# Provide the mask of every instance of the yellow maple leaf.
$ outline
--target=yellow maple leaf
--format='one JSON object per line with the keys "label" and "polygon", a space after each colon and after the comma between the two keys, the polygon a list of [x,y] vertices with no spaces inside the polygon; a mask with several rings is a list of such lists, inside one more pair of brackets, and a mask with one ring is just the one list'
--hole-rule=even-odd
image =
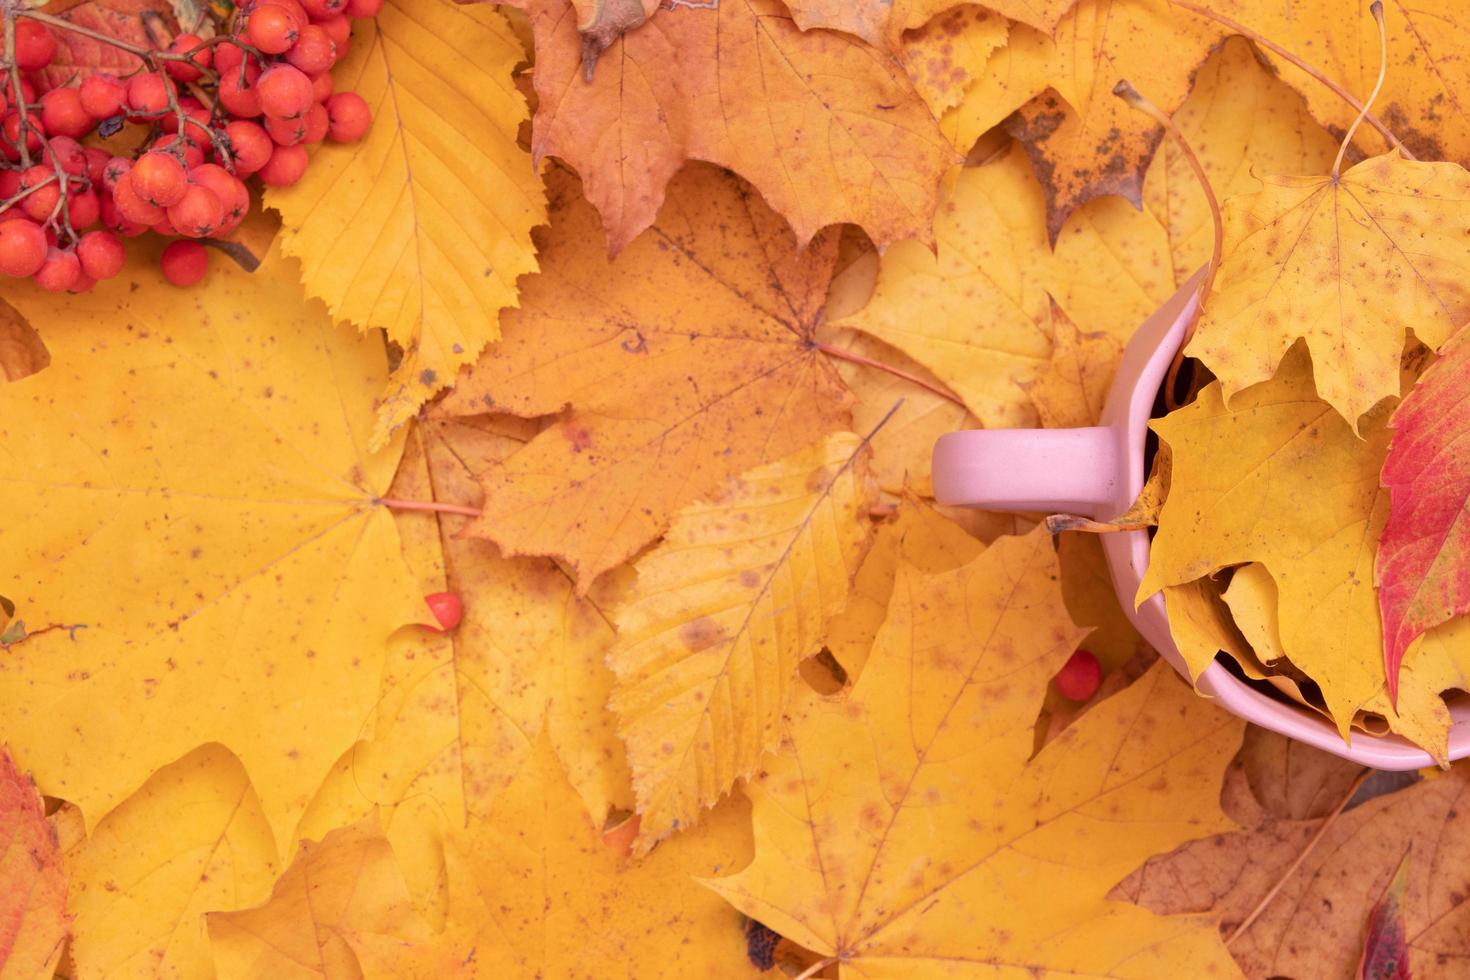
{"label": "yellow maple leaf", "polygon": [[1162,137],[1162,130],[1150,117],[1133,109],[1112,92],[1120,80],[1127,80],[1167,113],[1173,111],[1186,99],[1193,74],[1224,33],[1216,24],[1177,9],[1165,0],[1080,0],[1057,25],[1047,75],[1051,91],[1024,105],[1007,127],[1024,144],[1045,192],[1047,233],[1055,241],[1068,214],[1086,201],[1105,194],[1118,194],[1140,207],[1143,174]]}
{"label": "yellow maple leaf", "polygon": [[1124,977],[1197,976],[1234,969],[1208,918],[1167,919],[1103,897],[1110,887],[1150,855],[1230,826],[1219,810],[1215,783],[1237,746],[1243,726],[1199,700],[1162,665],[1073,724],[1032,761],[1033,727],[1048,681],[1082,638],[1064,610],[1050,536],[1040,528],[1023,537],[1003,538],[959,569],[927,577],[906,566],[899,573],[890,611],[861,679],[845,704],[810,700],[793,723],[792,747],[751,784],[757,857],[745,872],[704,882],[752,917],[858,976],[946,976],[958,967],[987,972],[1032,970]]}
{"label": "yellow maple leaf", "polygon": [[516,302],[516,278],[536,268],[530,228],[545,221],[544,193],[528,153],[517,144],[518,129],[530,112],[511,75],[525,55],[505,17],[489,6],[438,0],[388,0],[374,19],[358,21],[350,52],[334,72],[339,86],[362,94],[373,110],[374,126],[359,144],[326,144],[316,149],[304,178],[292,187],[270,189],[264,202],[282,214],[281,247],[302,260],[302,278],[310,295],[324,299],[333,315],[367,329],[381,326],[405,352],[389,381],[371,444],[376,449],[431,396],[453,383],[457,369],[474,361],[486,344],[498,338],[497,313]]}
{"label": "yellow maple leaf", "polygon": [[1104,331],[1083,332],[1063,313],[1054,310],[1053,321],[1055,340],[1049,362],[1024,388],[1043,426],[1050,428],[1083,427],[1099,424],[1114,372],[1123,350],[1123,343],[1116,337]]}
{"label": "yellow maple leaf", "polygon": [[[735,978],[760,976],[745,960],[745,941],[738,915],[689,876],[717,874],[748,862],[751,848],[748,804],[733,799],[712,810],[696,833],[673,837],[643,861],[631,862],[615,853],[584,813],[547,740],[540,739],[519,774],[496,801],[489,816],[452,835],[444,851],[450,894],[446,926],[438,933],[417,922],[386,928],[377,924],[398,901],[393,890],[378,888],[364,893],[338,929],[354,949],[364,976],[424,980],[545,976],[674,976]],[[282,901],[258,911],[272,928],[263,938],[302,934],[286,913],[290,906]]]}
{"label": "yellow maple leaf", "polygon": [[[1384,414],[1372,416],[1359,440],[1347,423],[1313,393],[1312,369],[1300,347],[1286,358],[1276,378],[1243,391],[1227,407],[1219,382],[1205,387],[1196,401],[1153,425],[1172,453],[1171,487],[1163,508],[1139,598],[1169,586],[1181,586],[1231,565],[1257,562],[1269,572],[1279,595],[1280,652],[1256,648],[1263,661],[1283,655],[1319,684],[1328,713],[1345,737],[1357,710],[1388,711],[1390,725],[1442,756],[1449,718],[1438,701],[1445,665],[1405,672],[1404,686],[1420,685],[1395,718],[1386,702],[1381,623],[1372,575],[1377,539],[1387,515],[1387,495],[1378,484],[1389,435]],[[1213,657],[1214,647],[1201,641],[1189,664],[1196,675]],[[1269,633],[1264,623],[1251,629],[1258,641]]]}
{"label": "yellow maple leaf", "polygon": [[548,175],[554,219],[542,251],[543,271],[525,282],[520,309],[503,317],[504,339],[474,366],[435,411],[440,415],[468,415],[494,411],[532,417],[573,410],[503,463],[483,470],[485,509],[467,533],[491,538],[509,554],[551,555],[565,560],[584,593],[600,574],[624,562],[660,535],[674,511],[714,491],[731,475],[806,447],[828,432],[848,429],[850,397],[834,367],[813,343],[834,261],[838,236],[827,233],[800,250],[788,226],[736,178],[708,167],[690,167],[675,180],[658,224],[614,260],[608,260],[593,212],[576,181],[561,171]]}
{"label": "yellow maple leaf", "polygon": [[916,241],[900,242],[883,255],[876,290],[864,309],[836,324],[862,330],[901,350],[939,377],[986,426],[1021,426],[1034,422],[1034,412],[1022,389],[1045,366],[1052,348],[1051,304],[1043,286],[1049,254],[1042,222],[1040,192],[1021,153],[1015,152],[987,166],[960,171],[935,224],[938,254]]}
{"label": "yellow maple leaf", "polygon": [[78,980],[101,978],[209,977],[214,971],[204,915],[212,910],[236,908],[258,902],[267,895],[276,874],[276,847],[264,810],[238,759],[218,745],[207,745],[162,768],[98,824],[90,836],[69,849],[66,860],[71,881],[69,904],[76,917],[71,950]]}
{"label": "yellow maple leaf", "polygon": [[619,636],[606,657],[618,678],[610,700],[628,751],[645,849],[676,829],[690,825],[781,742],[784,713],[798,686],[797,663],[820,650],[825,623],[846,604],[851,580],[871,542],[865,516],[871,496],[866,469],[867,443],[851,433],[835,434],[807,450],[747,472],[732,480],[722,495],[680,510],[662,543],[636,562],[637,584],[614,614]]}
{"label": "yellow maple leaf", "polygon": [[729,167],[751,182],[770,207],[787,218],[803,246],[828,224],[857,223],[879,244],[928,237],[940,177],[956,156],[895,60],[850,36],[827,30],[801,31],[778,0],[733,0],[672,4],[617,40],[601,58],[590,80],[585,80],[582,46],[570,0],[515,0],[527,11],[536,39],[535,87],[539,98],[531,145],[537,160],[558,156],[583,176],[587,198],[601,214],[610,250],[619,252],[654,222],[664,202],[667,185],[688,159]]}
{"label": "yellow maple leaf", "polygon": [[319,842],[304,841],[292,863],[276,881],[268,900],[253,908],[211,913],[207,916],[208,938],[219,980],[249,980],[267,976],[279,978],[323,978],[327,980],[362,976],[355,953],[338,929],[348,927],[386,933],[411,929],[417,924],[415,912],[392,851],[375,819],[371,818],[332,831]]}
{"label": "yellow maple leaf", "polygon": [[[1004,42],[981,61],[979,54],[990,47],[991,18],[965,17],[963,11],[975,9],[964,6],[930,22],[924,29],[907,34],[903,56],[908,71],[939,121],[941,131],[958,151],[967,154],[982,136],[1048,87],[1055,53],[1053,41],[1047,34],[1020,24],[1010,24]],[[946,45],[957,42],[969,50],[950,66],[951,77],[958,73],[964,76],[942,85],[926,81],[923,65],[936,45],[942,53]],[[944,36],[943,27],[955,22],[954,17],[964,26],[955,40]],[[963,92],[956,102],[956,89]]]}
{"label": "yellow maple leaf", "polygon": [[[1105,331],[1123,341],[1212,255],[1213,221],[1198,180],[1173,140],[1162,142],[1144,178],[1141,210],[1116,197],[1093,199],[1070,216],[1057,241],[1054,274],[1048,285],[1058,302],[1084,330]],[[1330,166],[1339,142],[1313,121],[1302,98],[1261,65],[1252,47],[1241,38],[1231,38],[1201,66],[1193,88],[1173,118],[1199,160],[1219,199],[1226,199],[1260,190],[1260,174],[1325,172]]]}
{"label": "yellow maple leaf", "polygon": [[[592,820],[603,820],[612,808],[632,808],[633,798],[614,718],[605,707],[614,677],[603,660],[614,638],[602,595],[576,597],[570,578],[549,559],[503,557],[489,541],[457,536],[469,518],[447,513],[401,512],[396,517],[407,555],[420,576],[423,593],[451,590],[464,599],[464,619],[451,634],[404,630],[390,638],[381,694],[363,740],[345,754],[301,821],[300,836],[317,837],[378,810],[417,903],[424,906],[441,898],[441,832],[484,813],[523,764],[543,727]],[[426,421],[411,429],[392,496],[476,506],[482,494],[473,474],[518,450],[536,426],[502,416]]]}
{"label": "yellow maple leaf", "polygon": [[1396,152],[1364,161],[1339,176],[1264,176],[1261,191],[1228,201],[1224,207],[1225,255],[1188,352],[1202,361],[1222,383],[1227,400],[1248,386],[1272,377],[1290,346],[1303,338],[1313,361],[1317,393],[1355,427],[1377,402],[1400,394],[1400,362],[1409,329],[1423,343],[1436,348],[1470,317],[1470,176],[1457,164],[1408,161]]}
{"label": "yellow maple leaf", "polygon": [[332,325],[321,308],[282,283],[295,281],[295,265],[273,253],[254,276],[232,267],[218,268],[182,323],[161,274],[138,261],[88,294],[63,297],[17,288],[10,299],[40,330],[53,359],[48,370],[0,388],[0,444],[23,463],[0,477],[0,508],[7,514],[5,594],[14,599],[32,634],[9,648],[0,693],[9,744],[45,792],[76,802],[92,825],[157,770],[205,742],[221,742],[242,759],[282,845],[321,779],[358,734],[376,699],[386,638],[400,624],[431,621],[403,557],[391,515],[376,501],[392,478],[402,440],[375,454],[367,450],[374,394],[387,371],[381,336]]}

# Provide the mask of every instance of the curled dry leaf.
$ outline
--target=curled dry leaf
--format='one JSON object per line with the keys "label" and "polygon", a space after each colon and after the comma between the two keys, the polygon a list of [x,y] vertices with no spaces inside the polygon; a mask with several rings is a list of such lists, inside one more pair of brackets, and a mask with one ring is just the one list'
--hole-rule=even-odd
{"label": "curled dry leaf", "polygon": [[431,621],[403,557],[391,515],[375,502],[391,481],[402,441],[376,454],[365,448],[373,423],[372,399],[387,373],[381,337],[338,326],[293,288],[295,267],[274,253],[254,276],[222,265],[186,324],[179,321],[161,274],[136,264],[86,295],[59,296],[29,289],[11,291],[10,299],[39,329],[53,359],[48,370],[0,388],[0,443],[27,464],[0,479],[0,509],[6,513],[7,587],[32,635],[9,649],[0,679],[0,705],[12,749],[46,792],[75,802],[91,826],[156,771],[204,743],[221,742],[243,761],[282,846],[332,763],[355,741],[377,698],[385,639],[400,624]]}
{"label": "curled dry leaf", "polygon": [[790,752],[771,761],[751,789],[758,851],[748,870],[706,883],[751,917],[852,971],[893,976],[952,971],[960,963],[979,971],[1026,968],[1107,976],[1203,975],[1232,968],[1209,919],[1168,920],[1102,896],[1149,855],[1228,826],[1218,806],[1215,782],[1239,742],[1241,724],[1200,701],[1161,664],[1128,690],[1090,711],[1032,760],[1033,728],[1048,682],[1082,639],[1063,607],[1049,535],[1039,528],[1024,537],[1003,538],[961,568],[929,577],[903,566],[871,659],[846,703],[810,699],[796,718]]}
{"label": "curled dry leaf", "polygon": [[764,755],[781,744],[784,717],[799,686],[797,664],[820,650],[827,621],[846,606],[851,582],[872,540],[865,515],[873,499],[867,472],[867,443],[853,434],[834,434],[809,449],[742,474],[717,497],[680,510],[661,544],[636,561],[637,583],[616,613],[617,639],[606,659],[618,677],[610,701],[627,748],[641,820],[640,848],[644,851],[674,830],[691,825],[738,781],[754,772]]}
{"label": "curled dry leaf", "polygon": [[1284,877],[1284,885],[1251,926],[1230,944],[1232,953],[1247,977],[1355,977],[1373,910],[1405,860],[1406,843],[1415,842],[1407,857],[1407,883],[1401,907],[1405,944],[1416,980],[1448,980],[1462,976],[1470,950],[1470,904],[1470,806],[1470,771],[1457,767],[1442,775],[1352,807],[1337,817],[1289,878],[1284,874],[1321,826],[1321,820],[1282,819],[1243,807],[1236,816],[1245,828],[1185,845],[1170,855],[1154,858],[1120,887],[1118,894],[1162,913],[1206,913],[1219,917],[1223,931],[1231,932]]}
{"label": "curled dry leaf", "polygon": [[66,860],[71,880],[69,904],[76,917],[71,953],[78,980],[112,977],[212,977],[213,959],[206,927],[205,913],[251,905],[265,898],[277,873],[277,852],[266,814],[239,761],[219,745],[207,745],[162,768],[98,824],[89,837],[69,849]]}
{"label": "curled dry leaf", "polygon": [[[44,5],[38,5],[42,11],[80,27],[144,48],[166,45],[179,31],[174,5],[166,0],[54,0]],[[74,32],[59,30],[54,32],[58,49],[50,63],[38,72],[45,90],[100,71],[123,76],[138,71],[142,61],[130,53]],[[151,23],[154,29],[151,37],[148,27]]]}
{"label": "curled dry leaf", "polygon": [[730,168],[749,181],[772,208],[790,220],[800,244],[808,243],[822,227],[839,222],[857,223],[879,246],[909,238],[929,239],[940,175],[957,158],[909,81],[891,57],[839,32],[799,30],[778,0],[721,0],[717,3],[677,3],[623,37],[604,54],[591,82],[583,82],[580,38],[570,0],[516,0],[528,12],[536,38],[535,86],[539,100],[531,144],[537,161],[552,155],[574,167],[584,180],[586,196],[601,214],[610,250],[618,252],[656,221],[669,181],[687,160],[703,160]]}
{"label": "curled dry leaf", "polygon": [[1034,422],[1034,412],[1022,388],[1044,368],[1052,349],[1051,302],[1044,289],[1048,251],[1041,222],[1039,190],[1020,153],[1013,152],[995,163],[959,172],[935,226],[939,254],[913,240],[892,246],[882,257],[876,290],[864,309],[836,324],[864,331],[901,350],[927,368],[962,399],[968,409],[987,426],[1023,426]]}
{"label": "curled dry leaf", "polygon": [[299,259],[307,293],[324,300],[334,316],[367,329],[382,327],[405,353],[387,384],[371,444],[376,449],[429,398],[452,383],[456,372],[499,335],[495,323],[499,310],[516,304],[518,277],[537,269],[530,230],[545,220],[544,193],[528,154],[518,144],[518,129],[530,112],[511,75],[525,54],[503,15],[488,5],[435,0],[413,3],[389,0],[374,19],[358,23],[349,54],[334,72],[337,86],[359,92],[372,109],[375,124],[360,143],[323,145],[314,151],[311,168],[295,186],[269,189],[264,202],[282,214],[281,246]]}
{"label": "curled dry leaf", "polygon": [[365,976],[426,980],[585,975],[755,978],[761,975],[746,959],[741,917],[690,877],[724,873],[749,861],[751,846],[748,804],[732,799],[706,814],[698,833],[669,839],[644,860],[630,863],[603,842],[600,825],[587,820],[547,741],[541,738],[519,774],[497,801],[488,817],[449,837],[444,853],[449,885],[448,920],[437,934],[421,926],[385,933],[351,920],[340,929],[355,950]]}
{"label": "curled dry leaf", "polygon": [[67,911],[67,881],[55,830],[45,817],[43,800],[30,778],[18,771],[8,751],[0,746],[0,978],[52,977],[55,973],[71,930],[71,917]]}
{"label": "curled dry leaf", "polygon": [[481,473],[486,508],[466,533],[490,538],[509,554],[555,555],[567,564],[584,593],[596,577],[631,557],[662,533],[674,511],[716,490],[731,475],[804,448],[823,435],[849,427],[851,399],[836,370],[812,343],[834,263],[838,236],[827,233],[800,251],[787,226],[736,178],[705,166],[680,174],[658,224],[614,261],[608,259],[598,239],[597,218],[574,180],[559,171],[549,176],[554,221],[542,245],[542,273],[525,281],[520,308],[503,317],[504,340],[482,358],[437,409],[438,414],[511,413],[531,417],[573,409],[504,463]]}
{"label": "curled dry leaf", "polygon": [[1470,174],[1457,164],[1408,161],[1396,152],[1369,159],[1338,176],[1262,176],[1263,190],[1225,202],[1225,257],[1187,352],[1200,359],[1222,383],[1226,398],[1274,375],[1288,349],[1302,338],[1312,358],[1317,393],[1359,431],[1361,418],[1382,399],[1400,395],[1400,362],[1409,329],[1423,343],[1436,348],[1470,318]]}
{"label": "curled dry leaf", "polygon": [[50,362],[50,355],[40,337],[22,314],[0,297],[0,383],[19,380],[45,368]]}

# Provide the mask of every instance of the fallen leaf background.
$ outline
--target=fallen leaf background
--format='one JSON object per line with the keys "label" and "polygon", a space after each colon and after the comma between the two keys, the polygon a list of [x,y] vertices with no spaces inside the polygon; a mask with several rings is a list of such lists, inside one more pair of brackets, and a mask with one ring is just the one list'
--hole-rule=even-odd
{"label": "fallen leaf background", "polygon": [[[1193,341],[1195,390],[1154,423],[1159,475],[1133,510],[1156,528],[1144,594],[1161,591],[1192,674],[1217,661],[1353,738],[1394,731],[1447,761],[1457,693],[1470,686],[1455,572],[1462,564],[1456,384],[1464,355],[1463,88],[1449,0],[1388,8],[1389,80],[1376,110],[1416,160],[1364,126],[1329,176],[1352,111],[1252,33],[1306,57],[1361,98],[1376,78],[1376,29],[1349,5],[1233,0],[1210,13],[1158,0],[966,4],[754,0],[388,4],[357,28],[338,78],[373,104],[376,125],[361,144],[320,146],[302,183],[268,192],[248,231],[262,268],[219,267],[194,291],[167,290],[146,247],[118,279],[80,297],[0,284],[0,592],[6,600],[0,675],[0,977],[932,976],[1022,970],[1114,977],[1345,976],[1390,958],[1422,977],[1463,975],[1462,766],[1391,779],[1241,722],[1196,694],[1149,650],[1119,604],[1096,536],[1046,533],[1038,515],[955,511],[933,501],[932,441],[958,428],[1094,425],[1132,329],[1212,256],[1213,219],[1181,148],[1111,92],[1124,77],[1174,118],[1224,205],[1226,252]],[[1050,681],[1079,647],[1103,665],[1100,693],[1070,703]],[[89,0],[51,10],[126,33],[141,7]],[[421,596],[448,590],[464,600],[463,621],[440,633]],[[76,42],[61,67],[104,64]]]}

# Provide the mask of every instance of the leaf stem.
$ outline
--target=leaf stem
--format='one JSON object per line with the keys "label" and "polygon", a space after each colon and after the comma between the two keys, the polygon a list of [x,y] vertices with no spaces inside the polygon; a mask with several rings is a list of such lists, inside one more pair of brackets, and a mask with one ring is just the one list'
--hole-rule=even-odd
{"label": "leaf stem", "polygon": [[830,956],[818,961],[792,979],[794,980],[808,980],[836,961],[838,957],[834,956]]}
{"label": "leaf stem", "polygon": [[1380,37],[1380,64],[1378,76],[1375,85],[1363,106],[1347,131],[1340,146],[1331,170],[1331,176],[1335,184],[1340,172],[1341,166],[1347,147],[1368,111],[1369,106],[1375,101],[1381,90],[1386,77],[1387,57],[1387,41],[1382,2],[1375,0],[1370,7],[1370,11],[1376,23]]}
{"label": "leaf stem", "polygon": [[1187,0],[1169,0],[1172,4],[1218,23],[1230,30],[1243,36],[1287,61],[1323,85],[1351,107],[1361,112],[1362,118],[1377,130],[1393,147],[1398,148],[1407,159],[1416,159],[1393,132],[1379,119],[1367,111],[1367,106],[1360,102],[1344,87],[1298,56],[1256,31],[1224,15]]}
{"label": "leaf stem", "polygon": [[927,380],[917,375],[869,357],[824,342],[813,342],[811,346],[834,358],[851,362],[885,372],[917,385],[921,388],[965,408],[964,402],[950,390]]}
{"label": "leaf stem", "polygon": [[415,501],[392,498],[376,498],[373,503],[397,510],[436,512],[455,514],[473,517],[478,517],[481,513],[480,509],[461,505],[436,502],[432,501]]}
{"label": "leaf stem", "polygon": [[1374,770],[1365,768],[1354,780],[1334,810],[1324,819],[1313,836],[1298,853],[1292,862],[1247,916],[1223,942],[1228,947],[1245,933],[1274,898],[1321,840],[1366,779]]}

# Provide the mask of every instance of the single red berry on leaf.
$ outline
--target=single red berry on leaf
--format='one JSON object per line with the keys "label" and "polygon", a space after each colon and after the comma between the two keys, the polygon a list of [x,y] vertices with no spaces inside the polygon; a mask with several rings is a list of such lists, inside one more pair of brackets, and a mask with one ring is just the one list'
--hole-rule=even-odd
{"label": "single red berry on leaf", "polygon": [[57,51],[57,40],[50,27],[28,19],[18,19],[14,24],[15,64],[23,71],[37,71],[50,63]]}
{"label": "single red berry on leaf", "polygon": [[456,628],[461,622],[463,615],[463,604],[458,594],[451,592],[439,592],[425,596],[425,601],[440,626],[439,632],[448,632]]}
{"label": "single red berry on leaf", "polygon": [[71,87],[51,89],[41,97],[41,112],[42,120],[48,133],[75,138],[83,136],[93,128],[95,121],[82,105],[78,89]]}
{"label": "single red berry on leaf", "polygon": [[72,289],[81,274],[81,269],[77,255],[72,251],[49,247],[42,265],[34,275],[34,280],[42,289],[52,292],[62,292]]}
{"label": "single red berry on leaf", "polygon": [[120,114],[127,97],[127,87],[121,80],[109,74],[100,73],[89,76],[83,80],[78,90],[79,98],[84,109],[95,120],[100,120]]}
{"label": "single red berry on leaf", "polygon": [[1083,648],[1074,652],[1055,677],[1054,682],[1059,693],[1070,700],[1080,702],[1090,699],[1099,689],[1101,678],[1101,666],[1095,655]]}
{"label": "single red berry on leaf", "polygon": [[182,287],[193,285],[201,280],[208,270],[208,255],[203,245],[192,241],[181,240],[170,243],[164,250],[161,257],[161,267],[165,278],[174,285]]}
{"label": "single red berry on leaf", "polygon": [[40,225],[24,217],[0,222],[0,274],[17,278],[30,277],[40,270],[47,257],[47,243],[45,234]]}
{"label": "single red berry on leaf", "polygon": [[325,105],[329,119],[328,137],[335,142],[353,142],[362,138],[371,126],[371,110],[365,100],[355,92],[340,92],[327,99]]}
{"label": "single red berry on leaf", "polygon": [[77,254],[83,274],[94,280],[110,279],[120,273],[124,265],[126,257],[125,247],[119,238],[110,231],[96,230],[82,235],[77,245]]}

